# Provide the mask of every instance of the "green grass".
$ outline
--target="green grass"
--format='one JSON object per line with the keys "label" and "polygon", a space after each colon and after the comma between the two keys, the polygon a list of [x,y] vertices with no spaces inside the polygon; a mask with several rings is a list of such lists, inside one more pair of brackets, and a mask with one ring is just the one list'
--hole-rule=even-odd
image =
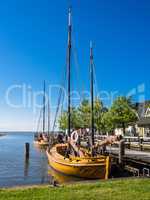
{"label": "green grass", "polygon": [[126,180],[103,181],[101,182],[99,181],[95,183],[86,183],[62,186],[57,188],[53,188],[49,186],[43,186],[27,188],[4,189],[0,189],[0,200],[150,200],[150,179],[124,179]]}

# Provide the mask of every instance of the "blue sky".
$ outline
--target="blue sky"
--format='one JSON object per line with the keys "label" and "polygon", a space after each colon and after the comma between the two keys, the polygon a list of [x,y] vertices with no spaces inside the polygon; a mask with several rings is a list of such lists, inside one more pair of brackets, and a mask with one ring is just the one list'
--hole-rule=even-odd
{"label": "blue sky", "polygon": [[[145,90],[144,94],[146,99],[150,99],[150,85],[149,81],[150,63],[149,55],[150,51],[150,2],[147,0],[128,0],[124,1],[120,0],[72,0],[73,24],[73,31],[74,49],[76,49],[79,66],[77,67],[73,66],[72,72],[73,86],[83,88],[89,90],[89,41],[92,40],[94,44],[94,51],[95,67],[97,82],[97,86],[100,91],[112,92],[117,91],[117,95],[125,95],[132,90],[143,84],[145,85]],[[33,106],[18,108],[13,108],[7,105],[6,98],[6,92],[9,87],[15,84],[25,84],[27,88],[31,86],[33,93],[42,89],[43,80],[45,79],[48,84],[60,84],[66,61],[67,25],[68,0],[45,0],[41,1],[37,0],[6,0],[0,2],[0,96],[0,108],[1,112],[0,119],[0,130],[33,130],[35,127],[35,120],[37,117],[37,112],[33,112]],[[11,100],[14,104],[21,102],[21,94],[19,90],[14,90],[11,94]],[[55,94],[52,99],[53,102],[56,102],[57,95]],[[134,95],[135,100],[139,100],[139,94]]]}

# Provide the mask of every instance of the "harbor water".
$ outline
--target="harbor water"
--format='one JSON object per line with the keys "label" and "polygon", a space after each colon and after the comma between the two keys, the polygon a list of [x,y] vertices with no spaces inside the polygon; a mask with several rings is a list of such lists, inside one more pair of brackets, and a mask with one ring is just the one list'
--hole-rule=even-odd
{"label": "harbor water", "polygon": [[[8,133],[4,136],[1,136],[0,139],[0,187],[9,186],[21,185],[30,184],[41,184],[46,183],[49,181],[48,172],[47,174],[48,169],[46,156],[44,150],[39,149],[34,147],[33,142],[33,133]],[[30,143],[30,157],[28,161],[25,160],[24,151],[24,147],[26,142]]]}
{"label": "harbor water", "polygon": [[[34,137],[34,133],[16,132],[18,133],[12,132],[10,133],[5,134],[7,135],[0,136],[0,187],[7,187],[27,185],[42,184],[53,184],[54,181],[60,184],[78,181],[85,181],[85,179],[78,178],[69,176],[66,176],[57,172],[49,167],[45,149],[42,149],[34,145],[33,141]],[[116,167],[112,167],[112,172],[111,177],[115,178],[122,177],[128,177],[129,175],[127,172],[123,173],[123,171],[120,172]],[[30,145],[30,155],[28,160],[25,159],[25,143],[29,143]]]}
{"label": "harbor water", "polygon": [[[68,177],[60,174],[56,172],[49,168],[45,150],[37,147],[33,144],[33,140],[34,134],[32,133],[19,132],[15,133],[16,132],[10,132],[12,133],[8,133],[5,135],[0,137],[0,187],[9,187],[22,185],[45,184],[49,183],[50,184],[55,180],[59,183],[69,182],[81,180],[82,179],[72,177]],[[26,161],[25,156],[25,143],[30,143],[30,156],[28,161]]]}

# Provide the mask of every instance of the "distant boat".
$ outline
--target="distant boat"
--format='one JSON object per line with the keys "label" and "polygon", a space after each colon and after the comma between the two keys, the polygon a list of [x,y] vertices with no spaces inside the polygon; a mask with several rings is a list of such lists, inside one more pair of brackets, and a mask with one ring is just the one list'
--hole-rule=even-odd
{"label": "distant boat", "polygon": [[[67,175],[89,179],[107,179],[109,175],[110,165],[110,161],[109,156],[97,155],[92,154],[92,149],[94,145],[94,131],[93,102],[93,65],[92,61],[93,57],[92,52],[92,45],[90,50],[91,54],[90,56],[91,64],[91,106],[92,130],[91,139],[92,137],[91,151],[89,154],[86,149],[78,148],[74,142],[70,141],[71,135],[71,121],[70,114],[71,116],[70,109],[70,88],[71,80],[70,82],[71,62],[71,31],[72,27],[71,22],[71,10],[69,9],[68,40],[68,56],[67,54],[68,61],[67,65],[68,71],[68,142],[65,144],[58,144],[50,148],[46,151],[49,163],[51,167],[57,171]],[[74,153],[70,152],[74,151]],[[76,153],[77,155],[74,154]]]}
{"label": "distant boat", "polygon": [[[42,111],[43,115],[42,126],[43,131],[41,132],[39,132],[39,131],[35,133],[34,138],[34,144],[38,146],[44,147],[49,145],[49,101],[48,104],[48,130],[46,134],[45,127],[45,118],[46,114],[45,116],[46,108],[46,101],[45,103],[46,89],[45,82],[44,80],[43,95],[43,107],[42,109],[43,113]],[[38,123],[40,123],[39,121]]]}

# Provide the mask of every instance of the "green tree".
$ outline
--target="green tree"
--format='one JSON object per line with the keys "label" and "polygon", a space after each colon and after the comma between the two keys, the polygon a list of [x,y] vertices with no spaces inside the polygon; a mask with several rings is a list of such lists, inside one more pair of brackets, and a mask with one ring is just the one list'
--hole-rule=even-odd
{"label": "green tree", "polygon": [[[91,127],[91,106],[90,102],[86,99],[85,98],[77,108],[71,108],[71,128],[77,129],[78,128],[87,128]],[[103,105],[101,101],[97,98],[94,102],[94,116],[95,128],[100,132],[104,126],[102,122],[102,117],[105,111],[106,113],[107,109],[103,107]],[[67,129],[68,125],[66,124],[68,123],[67,118],[67,111],[63,112],[61,116],[60,116],[58,121],[60,130],[64,130]]]}
{"label": "green tree", "polygon": [[135,107],[133,103],[131,98],[121,97],[123,96],[119,97],[113,102],[113,103],[111,107],[108,115],[111,122],[112,123],[115,125],[113,126],[118,128],[122,127],[123,128],[123,132],[125,135],[125,128],[131,123],[135,122],[137,119],[137,115],[135,110],[134,109]]}
{"label": "green tree", "polygon": [[80,121],[80,124],[81,128],[89,128],[91,125],[91,109],[90,102],[86,99],[84,99],[81,103],[78,108],[79,117]]}
{"label": "green tree", "polygon": [[102,129],[102,131],[106,133],[106,132],[111,133],[114,131],[115,127],[115,125],[113,121],[112,114],[110,111],[108,111],[104,113],[102,117],[101,123],[103,124]]}
{"label": "green tree", "polygon": [[59,127],[59,129],[65,131],[67,128],[67,113],[65,110],[64,113],[63,111],[59,117],[58,121]]}
{"label": "green tree", "polygon": [[100,133],[100,132],[104,132],[104,124],[102,120],[103,118],[104,113],[107,112],[107,108],[104,107],[102,101],[101,102],[99,98],[97,98],[94,102],[94,116],[95,126],[96,130]]}
{"label": "green tree", "polygon": [[[77,129],[80,128],[80,122],[79,118],[78,109],[77,109],[74,107],[72,107],[71,110],[71,128]],[[64,111],[60,116],[58,120],[59,128],[62,130],[66,130],[68,127],[68,115],[67,111]]]}
{"label": "green tree", "polygon": [[81,120],[79,116],[78,108],[76,108],[72,107],[71,110],[71,128],[78,129],[81,127]]}

